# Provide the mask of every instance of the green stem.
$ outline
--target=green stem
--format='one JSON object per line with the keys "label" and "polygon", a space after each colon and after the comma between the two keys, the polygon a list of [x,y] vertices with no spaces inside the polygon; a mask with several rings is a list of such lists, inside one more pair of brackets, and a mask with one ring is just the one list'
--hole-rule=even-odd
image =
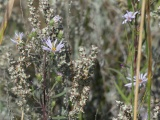
{"label": "green stem", "polygon": [[150,104],[151,98],[151,83],[152,69],[152,47],[151,49],[152,43],[151,38],[150,23],[150,0],[147,0],[146,10],[147,12],[147,35],[148,49],[148,79],[147,90],[148,96],[147,94],[148,98],[147,100],[148,104],[148,111],[147,109],[148,113],[148,120],[150,120],[150,115],[151,107],[150,106],[151,102]]}

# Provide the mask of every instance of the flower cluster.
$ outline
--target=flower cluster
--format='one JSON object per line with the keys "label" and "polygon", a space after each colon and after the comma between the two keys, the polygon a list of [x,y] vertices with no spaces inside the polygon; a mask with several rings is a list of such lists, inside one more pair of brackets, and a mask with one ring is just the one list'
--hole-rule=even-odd
{"label": "flower cluster", "polygon": [[93,69],[95,65],[95,61],[97,56],[98,50],[98,48],[94,46],[92,46],[90,55],[87,55],[85,49],[82,47],[79,48],[79,52],[80,58],[79,60],[76,60],[72,62],[73,64],[73,71],[74,77],[73,75],[73,80],[70,92],[70,94],[69,98],[72,104],[73,108],[69,113],[69,116],[74,118],[79,112],[84,112],[83,109],[86,104],[87,101],[89,97],[90,87],[90,85],[89,84],[92,79],[91,74],[93,73]]}
{"label": "flower cluster", "polygon": [[116,101],[116,103],[119,108],[120,109],[118,115],[117,113],[117,118],[113,118],[112,120],[131,120],[133,117],[132,106],[131,105],[127,105],[120,101]]}

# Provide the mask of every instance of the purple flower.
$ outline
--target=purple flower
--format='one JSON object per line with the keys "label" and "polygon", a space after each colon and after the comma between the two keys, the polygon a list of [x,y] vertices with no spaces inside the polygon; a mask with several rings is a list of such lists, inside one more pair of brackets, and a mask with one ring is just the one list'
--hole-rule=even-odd
{"label": "purple flower", "polygon": [[14,39],[11,39],[12,42],[16,44],[19,44],[22,40],[22,38],[24,34],[19,32],[20,33],[16,33],[15,31],[15,34]]}
{"label": "purple flower", "polygon": [[131,22],[132,20],[132,18],[133,20],[138,12],[130,12],[126,11],[128,12],[123,16],[122,17],[126,19],[121,23],[124,24],[128,22]]}
{"label": "purple flower", "polygon": [[56,15],[53,19],[55,23],[56,23],[61,20],[61,17],[58,15]]}
{"label": "purple flower", "polygon": [[[139,86],[141,87],[142,85],[146,86],[145,85],[148,79],[147,77],[147,73],[143,74],[140,74],[139,77]],[[132,86],[132,82],[130,83],[125,84],[126,87],[131,88]],[[136,82],[136,76],[134,76],[133,79],[133,86],[135,86]],[[127,77],[128,80],[132,81],[132,78],[131,77]]]}
{"label": "purple flower", "polygon": [[33,27],[31,32],[35,32],[37,30],[34,28]]}
{"label": "purple flower", "polygon": [[[54,53],[60,51],[63,46],[64,48],[64,43],[63,45],[62,40],[56,47],[57,39],[54,41],[54,44],[52,44],[50,38],[49,38],[44,42],[47,44],[47,48],[46,46],[42,46],[42,49],[47,51],[54,52]],[[43,39],[43,41],[44,41],[44,40]]]}

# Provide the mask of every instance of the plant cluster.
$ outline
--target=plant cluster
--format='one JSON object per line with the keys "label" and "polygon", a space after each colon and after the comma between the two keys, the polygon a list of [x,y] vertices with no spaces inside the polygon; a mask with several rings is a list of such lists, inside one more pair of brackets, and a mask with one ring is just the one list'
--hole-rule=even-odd
{"label": "plant cluster", "polygon": [[[24,1],[20,0],[15,2],[9,22],[8,21],[4,39],[0,48],[0,100],[0,118],[7,120],[11,119],[32,120],[53,120],[57,119],[72,120],[128,120],[137,119],[141,120],[160,119],[159,115],[160,111],[159,102],[160,68],[159,61],[160,53],[159,44],[159,36],[160,1],[130,0],[106,0],[100,1],[92,0],[30,0]],[[6,1],[0,1],[0,16],[2,16],[6,6],[8,6]],[[4,23],[2,21],[3,17],[0,17],[0,23]]]}
{"label": "plant cluster", "polygon": [[[90,55],[87,55],[83,47],[80,47],[79,52],[80,55],[78,60],[72,60],[70,47],[64,37],[63,33],[62,17],[58,15],[55,15],[53,8],[51,8],[48,0],[43,0],[39,1],[39,7],[35,8],[33,4],[34,0],[28,0],[28,4],[30,16],[29,21],[32,27],[30,32],[24,33],[19,33],[15,32],[15,36],[11,40],[16,48],[17,53],[16,55],[12,54],[11,50],[6,53],[6,56],[8,59],[9,66],[8,67],[9,76],[6,89],[8,90],[7,94],[13,98],[9,100],[10,103],[13,99],[17,105],[17,109],[21,110],[21,112],[18,116],[9,103],[8,110],[12,111],[12,118],[20,116],[21,118],[30,119],[44,119],[42,120],[55,119],[57,116],[57,119],[63,118],[67,119],[68,116],[76,117],[81,112],[83,112],[83,108],[86,104],[90,90],[90,82],[92,79],[91,74],[92,76],[97,53],[97,47],[92,46]],[[44,17],[45,23],[45,27],[41,28],[41,22],[39,18],[40,12]],[[72,110],[68,109],[73,106]]]}

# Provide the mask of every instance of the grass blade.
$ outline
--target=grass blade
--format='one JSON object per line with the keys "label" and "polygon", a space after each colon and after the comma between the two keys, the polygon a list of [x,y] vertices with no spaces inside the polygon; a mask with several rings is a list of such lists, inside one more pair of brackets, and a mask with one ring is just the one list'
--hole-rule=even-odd
{"label": "grass blade", "polygon": [[2,44],[3,39],[5,30],[7,26],[7,23],[11,15],[14,2],[14,0],[9,0],[8,4],[7,5],[6,10],[3,21],[0,28],[0,44]]}

